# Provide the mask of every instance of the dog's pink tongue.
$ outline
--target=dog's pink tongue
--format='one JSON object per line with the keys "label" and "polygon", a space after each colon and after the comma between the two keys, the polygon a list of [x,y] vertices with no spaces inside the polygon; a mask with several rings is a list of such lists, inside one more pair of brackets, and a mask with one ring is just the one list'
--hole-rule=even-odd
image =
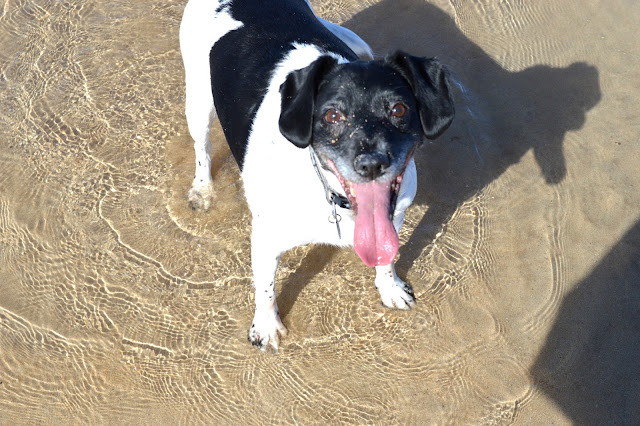
{"label": "dog's pink tongue", "polygon": [[390,201],[390,182],[380,183],[373,182],[364,184],[353,184],[357,205],[357,213],[355,222],[354,249],[365,264],[369,266],[388,265],[394,260],[399,246],[398,235],[389,217]]}

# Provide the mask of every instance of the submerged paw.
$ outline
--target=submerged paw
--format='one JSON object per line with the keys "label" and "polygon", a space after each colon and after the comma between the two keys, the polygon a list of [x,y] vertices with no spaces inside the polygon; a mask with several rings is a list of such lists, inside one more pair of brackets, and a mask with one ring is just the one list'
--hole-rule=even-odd
{"label": "submerged paw", "polygon": [[194,186],[188,191],[187,195],[187,199],[191,208],[196,211],[207,211],[211,205],[214,198],[214,190],[212,184],[208,184],[203,186]]}
{"label": "submerged paw", "polygon": [[253,345],[266,352],[271,347],[275,353],[277,352],[280,340],[280,336],[284,337],[287,333],[287,330],[278,317],[267,324],[253,322],[248,334],[248,341]]}
{"label": "submerged paw", "polygon": [[379,286],[379,290],[382,302],[384,306],[391,308],[403,310],[408,310],[415,306],[416,302],[414,293],[410,285],[398,279],[389,285],[383,286]]}

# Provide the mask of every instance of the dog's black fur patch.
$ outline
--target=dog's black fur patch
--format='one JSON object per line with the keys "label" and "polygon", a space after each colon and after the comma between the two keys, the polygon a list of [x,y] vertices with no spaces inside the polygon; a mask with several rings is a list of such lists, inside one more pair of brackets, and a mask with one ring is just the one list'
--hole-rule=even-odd
{"label": "dog's black fur patch", "polygon": [[258,108],[264,97],[275,66],[293,48],[292,43],[312,44],[324,50],[336,53],[350,60],[356,60],[357,56],[349,47],[321,24],[304,1],[269,0],[252,2],[250,6],[242,1],[233,1],[225,5],[227,10],[235,20],[242,22],[243,26],[228,33],[215,43],[210,52],[211,78],[212,88],[216,111],[229,146],[238,164],[242,169],[249,133]]}
{"label": "dog's black fur patch", "polygon": [[[311,144],[320,157],[324,167],[328,168],[326,160],[332,161],[342,176],[350,182],[363,182],[378,178],[382,180],[399,175],[410,154],[423,137],[434,139],[449,127],[454,115],[454,108],[445,72],[437,60],[415,57],[402,52],[397,52],[382,60],[368,62],[358,61],[339,65],[331,57],[321,57],[308,67],[290,73],[285,83],[281,86],[282,106],[280,125],[281,132],[296,146],[305,147]],[[337,123],[328,123],[324,117],[328,110],[336,110],[341,118]],[[397,103],[407,107],[403,117],[396,117],[390,112]],[[368,170],[363,174],[361,164],[372,164],[379,166],[379,171],[375,173]]]}

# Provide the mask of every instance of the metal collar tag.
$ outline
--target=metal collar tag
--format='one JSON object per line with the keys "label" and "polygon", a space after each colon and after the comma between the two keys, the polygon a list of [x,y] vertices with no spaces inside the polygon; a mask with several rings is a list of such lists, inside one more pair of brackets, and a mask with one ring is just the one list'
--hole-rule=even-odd
{"label": "metal collar tag", "polygon": [[328,219],[329,223],[335,223],[339,239],[341,239],[341,232],[339,223],[341,220],[341,215],[337,213],[336,206],[346,209],[350,209],[351,205],[348,199],[332,190],[329,186],[324,176],[318,166],[314,151],[310,146],[309,150],[312,164],[324,188],[327,201],[332,206],[332,212]]}

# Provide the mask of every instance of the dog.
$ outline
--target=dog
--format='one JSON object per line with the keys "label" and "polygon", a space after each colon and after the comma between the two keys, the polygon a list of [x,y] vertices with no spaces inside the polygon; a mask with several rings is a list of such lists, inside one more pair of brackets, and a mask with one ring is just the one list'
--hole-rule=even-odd
{"label": "dog", "polygon": [[194,141],[196,157],[195,177],[187,197],[192,208],[205,211],[213,200],[209,131],[217,116],[233,155],[240,168],[246,198],[252,214],[251,261],[255,291],[255,313],[247,339],[260,349],[277,351],[280,339],[286,332],[276,302],[275,277],[280,255],[291,248],[313,242],[352,247],[365,264],[375,268],[375,284],[386,307],[408,310],[416,304],[412,288],[396,275],[393,262],[399,247],[398,233],[404,220],[404,213],[416,194],[417,174],[412,153],[426,139],[435,139],[449,127],[455,112],[446,72],[437,59],[416,57],[400,51],[374,61],[371,48],[353,32],[316,16],[307,0],[189,0],[180,27],[180,46],[185,69],[187,126]]}

